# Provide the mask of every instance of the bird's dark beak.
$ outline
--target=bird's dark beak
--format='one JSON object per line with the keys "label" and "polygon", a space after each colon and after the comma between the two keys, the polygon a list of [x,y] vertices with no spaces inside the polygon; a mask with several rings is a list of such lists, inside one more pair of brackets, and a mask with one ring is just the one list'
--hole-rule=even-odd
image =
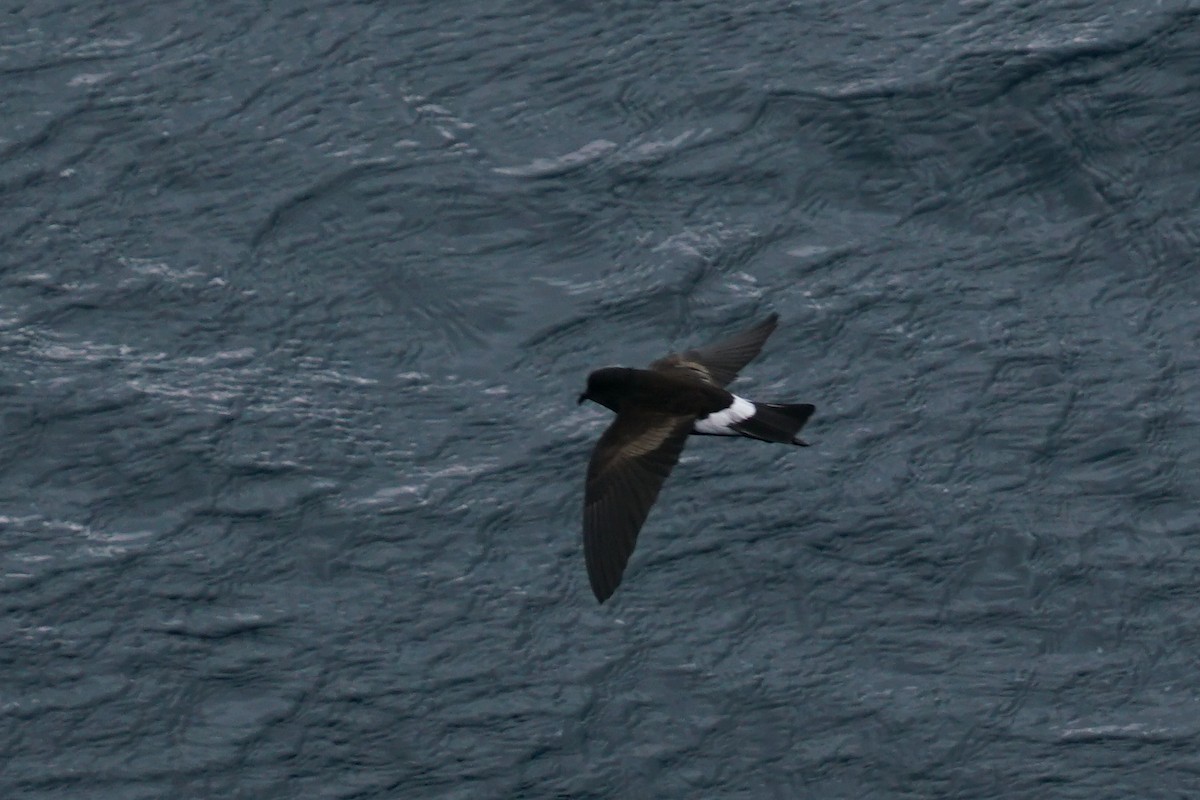
{"label": "bird's dark beak", "polygon": [[582,404],[582,402],[588,398],[587,392],[580,394],[578,398],[577,404]]}

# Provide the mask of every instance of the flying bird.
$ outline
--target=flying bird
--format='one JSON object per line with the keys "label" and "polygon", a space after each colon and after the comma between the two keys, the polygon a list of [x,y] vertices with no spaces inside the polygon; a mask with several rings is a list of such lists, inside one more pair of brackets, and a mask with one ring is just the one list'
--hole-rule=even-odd
{"label": "flying bird", "polygon": [[741,436],[764,441],[807,446],[797,435],[815,410],[814,405],[753,402],[724,389],[756,355],[778,324],[778,314],[772,314],[762,322],[727,339],[703,347],[669,355],[651,363],[647,369],[608,367],[593,371],[578,401],[591,400],[616,413],[616,418],[599,439],[591,457],[587,472],[583,520],[584,552],[590,584],[599,603],[606,601],[618,587],[640,530],[664,482],[675,465],[689,435]]}

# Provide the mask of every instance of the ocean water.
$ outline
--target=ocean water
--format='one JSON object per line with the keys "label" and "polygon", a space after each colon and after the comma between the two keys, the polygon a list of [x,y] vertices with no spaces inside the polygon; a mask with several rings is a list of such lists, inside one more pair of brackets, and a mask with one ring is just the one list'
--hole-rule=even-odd
{"label": "ocean water", "polygon": [[[1192,2],[720,3],[137,2],[6,2],[0,15],[0,798],[1197,798],[1200,790],[1200,19]],[[704,437],[691,442],[653,510],[618,593],[601,607],[589,592],[579,540],[583,471],[609,413],[574,401],[593,367],[635,365],[740,329],[774,310],[782,325],[734,388],[749,397],[816,403],[807,450]]]}

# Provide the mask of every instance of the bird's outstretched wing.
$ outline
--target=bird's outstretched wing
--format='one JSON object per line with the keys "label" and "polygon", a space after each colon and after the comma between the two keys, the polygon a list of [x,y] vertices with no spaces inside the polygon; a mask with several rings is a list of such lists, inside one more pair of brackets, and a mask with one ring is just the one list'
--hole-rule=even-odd
{"label": "bird's outstretched wing", "polygon": [[665,480],[678,460],[694,421],[693,417],[633,411],[620,413],[597,443],[588,468],[583,519],[584,550],[590,585],[601,604],[613,593],[620,582],[640,530]]}
{"label": "bird's outstretched wing", "polygon": [[722,387],[732,382],[742,368],[757,356],[766,340],[776,328],[779,316],[774,313],[758,324],[727,339],[706,346],[667,356],[650,364],[649,369],[666,373],[676,370],[685,370],[707,382]]}

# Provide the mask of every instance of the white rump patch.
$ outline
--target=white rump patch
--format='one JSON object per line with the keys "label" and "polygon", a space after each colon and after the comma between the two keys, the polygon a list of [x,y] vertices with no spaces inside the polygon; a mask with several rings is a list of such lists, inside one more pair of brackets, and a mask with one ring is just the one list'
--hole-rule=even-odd
{"label": "white rump patch", "polygon": [[754,416],[756,409],[752,402],[734,395],[732,404],[727,408],[709,415],[694,422],[693,430],[698,433],[717,435],[739,435],[731,427],[736,424],[743,422]]}

